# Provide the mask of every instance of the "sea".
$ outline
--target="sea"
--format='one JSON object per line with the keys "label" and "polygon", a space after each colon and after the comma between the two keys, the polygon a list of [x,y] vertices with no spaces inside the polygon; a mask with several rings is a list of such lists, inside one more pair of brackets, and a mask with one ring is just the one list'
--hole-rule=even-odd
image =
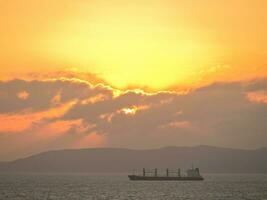
{"label": "sea", "polygon": [[186,182],[172,181],[153,181],[149,182],[141,181],[129,181],[127,175],[103,175],[99,174],[95,175],[91,174],[0,174],[0,200],[140,200],[144,199],[153,200],[164,200],[168,199],[187,200],[267,200],[267,175],[261,174],[204,174],[205,181],[191,181]]}

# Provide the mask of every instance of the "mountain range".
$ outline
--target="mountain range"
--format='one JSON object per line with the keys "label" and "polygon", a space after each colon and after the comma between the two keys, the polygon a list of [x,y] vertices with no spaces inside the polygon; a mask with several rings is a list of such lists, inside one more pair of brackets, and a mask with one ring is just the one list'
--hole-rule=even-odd
{"label": "mountain range", "polygon": [[267,148],[261,148],[253,150],[247,150],[235,149],[207,146],[197,146],[193,147],[166,147],[157,149],[141,150],[136,150],[120,148],[100,148],[76,149],[49,151],[13,161],[5,162],[0,162],[0,172],[41,172],[64,173],[125,173],[134,170],[142,170],[143,167],[148,168],[157,168],[161,169],[165,168],[174,169],[180,168],[184,170],[189,168],[193,165],[200,168],[201,172],[208,173],[267,173]]}

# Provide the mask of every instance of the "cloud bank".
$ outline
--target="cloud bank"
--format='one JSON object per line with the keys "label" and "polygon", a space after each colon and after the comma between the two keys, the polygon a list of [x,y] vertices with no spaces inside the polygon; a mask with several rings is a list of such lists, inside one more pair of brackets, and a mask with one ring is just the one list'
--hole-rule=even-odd
{"label": "cloud bank", "polygon": [[76,79],[65,78],[42,81],[38,80],[28,81],[18,79],[0,82],[0,160],[9,160],[47,150],[68,148],[104,147],[150,148],[164,146],[177,145],[181,146],[202,144],[244,148],[255,148],[267,145],[267,79],[256,80],[247,82],[217,83],[197,89],[186,94],[181,94],[170,92],[147,93],[135,90],[119,91],[102,84],[94,84]]}

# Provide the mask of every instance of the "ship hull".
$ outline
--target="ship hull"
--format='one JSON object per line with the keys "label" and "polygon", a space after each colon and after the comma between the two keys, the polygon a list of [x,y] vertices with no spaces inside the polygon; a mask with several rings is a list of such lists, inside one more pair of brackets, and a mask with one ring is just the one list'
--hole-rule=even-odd
{"label": "ship hull", "polygon": [[151,176],[140,176],[134,175],[130,175],[128,176],[131,181],[202,181],[205,179],[202,177],[165,177],[157,176],[159,177]]}

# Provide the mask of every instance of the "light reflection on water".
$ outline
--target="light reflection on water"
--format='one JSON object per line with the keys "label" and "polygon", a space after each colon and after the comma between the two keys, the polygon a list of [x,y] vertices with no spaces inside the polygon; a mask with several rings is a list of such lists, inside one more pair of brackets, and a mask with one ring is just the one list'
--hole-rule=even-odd
{"label": "light reflection on water", "polygon": [[63,174],[59,175],[51,174],[0,174],[0,200],[76,200],[89,200],[94,199],[99,200],[114,199],[118,200],[125,199],[151,199],[155,200],[174,199],[189,200],[193,199],[214,200],[220,200],[224,199],[237,200],[245,199],[250,200],[267,200],[267,175],[256,174],[250,175],[234,175],[228,174],[220,175],[212,174],[204,175],[206,181],[194,182],[135,182],[129,181],[126,175],[113,175],[106,176],[82,174]]}

